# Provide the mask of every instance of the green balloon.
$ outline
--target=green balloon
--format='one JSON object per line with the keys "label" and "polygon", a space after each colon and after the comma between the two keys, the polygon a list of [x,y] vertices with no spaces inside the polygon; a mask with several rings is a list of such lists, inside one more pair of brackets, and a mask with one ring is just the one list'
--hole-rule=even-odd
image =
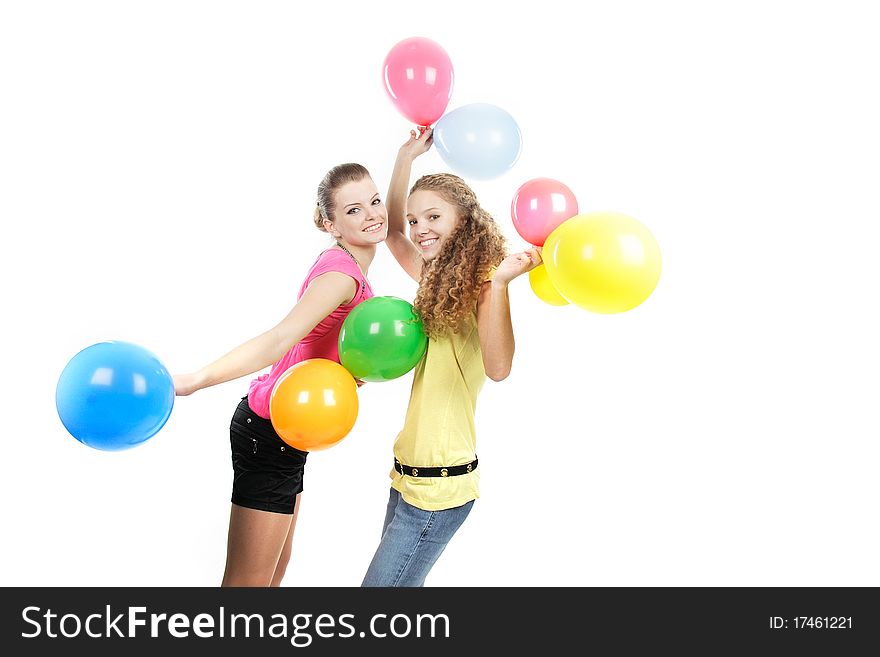
{"label": "green balloon", "polygon": [[380,382],[395,379],[411,371],[423,356],[427,348],[427,338],[421,321],[412,305],[403,299],[390,296],[374,296],[360,303],[349,312],[340,329],[338,344],[340,362],[355,378],[371,382]]}

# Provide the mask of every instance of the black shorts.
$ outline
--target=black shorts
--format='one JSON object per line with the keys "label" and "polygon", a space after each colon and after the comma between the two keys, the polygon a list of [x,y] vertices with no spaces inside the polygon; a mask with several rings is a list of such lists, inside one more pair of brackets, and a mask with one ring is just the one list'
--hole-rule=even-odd
{"label": "black shorts", "polygon": [[247,397],[243,397],[232,418],[230,428],[231,455],[234,475],[231,502],[237,505],[258,510],[287,514],[293,514],[297,495],[303,490],[303,477],[307,453],[288,445],[279,437],[270,421],[254,413],[248,405]]}

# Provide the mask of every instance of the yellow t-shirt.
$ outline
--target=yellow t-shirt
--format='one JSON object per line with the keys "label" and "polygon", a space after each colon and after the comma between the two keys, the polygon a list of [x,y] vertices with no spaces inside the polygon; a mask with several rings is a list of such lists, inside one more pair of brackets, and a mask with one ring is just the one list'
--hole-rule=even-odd
{"label": "yellow t-shirt", "polygon": [[[476,441],[474,417],[477,397],[486,379],[475,314],[459,335],[450,333],[438,339],[429,338],[426,353],[415,369],[410,399],[403,428],[398,435],[394,445],[394,456],[403,464],[416,467],[456,466],[475,460]],[[447,477],[413,477],[391,470],[392,487],[400,492],[405,501],[419,508],[430,511],[454,508],[479,497],[479,467],[470,473]]]}
{"label": "yellow t-shirt", "polygon": [[[440,338],[429,338],[426,353],[415,369],[410,399],[403,428],[397,436],[394,446],[394,456],[402,464],[414,467],[440,467],[467,464],[476,458],[475,412],[477,398],[486,378],[477,326],[477,317],[474,311],[459,334],[448,333]],[[449,477],[414,477],[400,474],[393,467],[390,473],[392,487],[400,493],[405,501],[421,509],[430,511],[455,508],[479,497],[480,467],[468,473]],[[485,282],[493,280],[497,267],[491,267],[485,278]]]}

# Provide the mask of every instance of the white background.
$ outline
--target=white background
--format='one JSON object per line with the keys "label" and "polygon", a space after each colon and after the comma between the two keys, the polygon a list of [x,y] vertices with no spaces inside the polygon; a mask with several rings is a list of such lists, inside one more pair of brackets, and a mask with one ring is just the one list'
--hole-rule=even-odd
{"label": "white background", "polygon": [[[473,186],[518,249],[527,246],[512,227],[509,204],[518,186],[534,176],[554,177],[572,188],[582,211],[611,210],[631,215],[653,231],[663,254],[663,273],[655,293],[637,309],[609,317],[540,302],[523,276],[510,286],[517,346],[512,376],[484,387],[477,410],[482,498],[429,577],[428,585],[679,586],[880,586],[878,506],[880,209],[879,47],[869,2],[313,2],[153,2],[4,2],[0,14],[0,212],[2,220],[3,372],[0,581],[4,585],[215,586],[223,573],[231,480],[227,425],[249,377],[177,399],[169,422],[149,442],[123,453],[100,452],[79,444],[62,427],[53,402],[58,375],[74,353],[101,340],[128,340],[154,351],[172,372],[194,370],[271,326],[287,313],[309,265],[329,241],[311,225],[317,185],[327,168],[344,161],[362,162],[385,191],[394,157],[411,127],[388,100],[380,77],[384,56],[397,41],[412,36],[430,37],[447,49],[457,74],[449,110],[471,102],[495,103],[515,116],[523,135],[522,156],[508,174]],[[403,421],[411,375],[361,388],[358,423],[342,444],[311,455],[287,585],[358,586],[377,543],[387,495],[392,442]],[[412,299],[416,289],[382,246],[369,274],[376,293]],[[417,160],[413,176],[447,169],[436,151]]]}

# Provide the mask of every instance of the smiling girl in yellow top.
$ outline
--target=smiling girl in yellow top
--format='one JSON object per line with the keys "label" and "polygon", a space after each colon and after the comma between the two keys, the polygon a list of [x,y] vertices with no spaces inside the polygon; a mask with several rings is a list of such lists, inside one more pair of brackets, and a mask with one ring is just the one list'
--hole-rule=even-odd
{"label": "smiling girl in yellow top", "polygon": [[477,398],[486,376],[500,382],[510,373],[515,348],[507,287],[509,282],[541,263],[538,248],[507,256],[505,239],[497,223],[480,205],[472,189],[458,176],[446,173],[427,175],[418,179],[406,197],[413,159],[432,146],[431,128],[414,131],[399,151],[386,200],[388,227],[386,243],[403,269],[420,284],[414,303],[429,339],[426,354],[416,367],[404,425],[395,442],[391,489],[381,540],[361,586],[422,586],[430,569],[467,516],[480,492],[474,416]]}

